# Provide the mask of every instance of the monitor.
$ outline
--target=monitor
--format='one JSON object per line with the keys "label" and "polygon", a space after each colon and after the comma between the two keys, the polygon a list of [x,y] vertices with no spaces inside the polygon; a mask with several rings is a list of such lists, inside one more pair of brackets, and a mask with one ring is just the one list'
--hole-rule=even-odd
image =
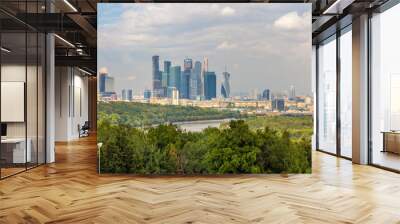
{"label": "monitor", "polygon": [[5,123],[1,123],[1,136],[7,136],[7,124]]}

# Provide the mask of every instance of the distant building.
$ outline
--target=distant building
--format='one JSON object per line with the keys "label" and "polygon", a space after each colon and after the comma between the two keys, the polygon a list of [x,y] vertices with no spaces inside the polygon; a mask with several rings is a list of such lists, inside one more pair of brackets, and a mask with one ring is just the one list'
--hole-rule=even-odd
{"label": "distant building", "polygon": [[294,85],[291,85],[289,91],[289,98],[290,100],[294,100],[296,98],[295,87]]}
{"label": "distant building", "polygon": [[285,111],[285,100],[283,99],[274,99],[272,102],[272,106],[273,110],[275,110],[281,112]]}
{"label": "distant building", "polygon": [[196,61],[194,65],[192,73],[196,78],[197,90],[197,94],[196,92],[197,97],[201,97],[203,93],[203,87],[202,70],[202,65],[200,61]]}
{"label": "distant building", "polygon": [[153,92],[158,95],[161,91],[161,81],[162,77],[161,76],[161,72],[159,69],[159,57],[158,55],[154,55],[152,58],[152,70],[153,88]]}
{"label": "distant building", "polygon": [[170,72],[171,62],[172,61],[164,61],[164,72],[169,73]]}
{"label": "distant building", "polygon": [[223,71],[223,81],[221,85],[221,93],[222,97],[227,98],[231,97],[230,96],[230,73],[229,73],[225,71],[224,73]]}
{"label": "distant building", "polygon": [[205,72],[204,75],[204,91],[205,99],[208,100],[215,98],[216,98],[216,76],[215,72]]}
{"label": "distant building", "polygon": [[269,89],[265,89],[262,94],[262,99],[267,100],[271,100],[270,91]]}
{"label": "distant building", "polygon": [[133,90],[132,89],[128,89],[127,94],[127,99],[128,101],[132,101],[133,99]]}
{"label": "distant building", "polygon": [[127,91],[124,89],[122,89],[122,92],[121,97],[123,101],[127,100]]}
{"label": "distant building", "polygon": [[144,90],[144,99],[150,99],[152,96],[152,91],[147,89],[148,90]]}
{"label": "distant building", "polygon": [[181,67],[179,66],[172,66],[170,69],[169,79],[168,86],[169,87],[174,87],[178,90],[180,90],[181,82]]}
{"label": "distant building", "polygon": [[180,98],[187,99],[189,99],[190,95],[190,84],[191,70],[184,70],[181,74],[181,88],[179,89],[180,93]]}
{"label": "distant building", "polygon": [[161,96],[166,97],[167,94],[166,94],[168,86],[169,86],[169,73],[164,71],[163,73],[162,71],[162,87],[161,85],[162,91]]}
{"label": "distant building", "polygon": [[100,93],[104,93],[105,91],[105,85],[107,77],[107,73],[100,73],[99,76],[99,91]]}
{"label": "distant building", "polygon": [[179,101],[179,92],[177,88],[173,87],[168,87],[167,93],[167,97],[171,99],[173,105],[178,105]]}
{"label": "distant building", "polygon": [[188,58],[187,58],[185,59],[184,60],[184,69],[182,70],[187,71],[193,70],[192,69],[193,65],[192,63],[192,59]]}

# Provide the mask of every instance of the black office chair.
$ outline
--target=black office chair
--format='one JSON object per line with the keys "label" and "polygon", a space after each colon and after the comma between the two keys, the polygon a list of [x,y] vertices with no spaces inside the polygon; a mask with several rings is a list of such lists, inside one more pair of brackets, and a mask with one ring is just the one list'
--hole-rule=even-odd
{"label": "black office chair", "polygon": [[84,137],[88,137],[89,135],[90,125],[89,121],[85,121],[84,125],[81,127],[79,127],[81,125],[78,125],[79,132],[79,138]]}

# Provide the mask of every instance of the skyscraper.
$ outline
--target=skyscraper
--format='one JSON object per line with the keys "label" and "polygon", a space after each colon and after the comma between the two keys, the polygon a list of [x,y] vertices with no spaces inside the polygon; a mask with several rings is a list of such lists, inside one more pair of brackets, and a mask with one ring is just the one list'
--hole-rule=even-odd
{"label": "skyscraper", "polygon": [[270,94],[270,90],[269,89],[265,89],[263,92],[262,97],[264,100],[271,100]]}
{"label": "skyscraper", "polygon": [[200,97],[202,96],[203,90],[202,92],[203,87],[202,70],[202,66],[201,62],[197,61],[196,61],[194,65],[193,72],[192,72],[197,78],[197,91],[196,95]]}
{"label": "skyscraper", "polygon": [[200,76],[201,82],[201,87],[199,91],[200,91],[200,97],[203,98],[205,97],[205,74],[208,70],[208,58],[206,57],[205,56],[204,60],[201,73],[201,78]]}
{"label": "skyscraper", "polygon": [[122,89],[122,93],[121,96],[123,101],[127,100],[127,93],[126,89]]}
{"label": "skyscraper", "polygon": [[290,85],[289,95],[289,99],[291,100],[295,99],[296,95],[295,90],[295,86],[294,85]]}
{"label": "skyscraper", "polygon": [[100,73],[99,76],[99,91],[100,93],[104,93],[105,91],[105,85],[107,77],[107,73]]}
{"label": "skyscraper", "polygon": [[164,61],[164,72],[170,73],[168,72],[170,72],[171,62],[172,61]]}
{"label": "skyscraper", "polygon": [[133,99],[133,90],[132,89],[128,89],[127,95],[127,99],[128,101],[132,101]]}
{"label": "skyscraper", "polygon": [[164,71],[162,73],[162,83],[161,81],[162,87],[162,91],[161,96],[166,97],[167,93],[167,89],[169,85],[169,73]]}
{"label": "skyscraper", "polygon": [[189,58],[185,58],[184,61],[184,71],[191,70],[193,66],[192,61],[193,60]]}
{"label": "skyscraper", "polygon": [[230,96],[230,73],[229,73],[225,71],[224,73],[223,71],[223,81],[221,85],[221,95],[225,98],[229,98]]}
{"label": "skyscraper", "polygon": [[190,95],[190,83],[191,71],[189,70],[184,70],[181,74],[181,86],[179,90],[180,94],[180,98],[189,99]]}
{"label": "skyscraper", "polygon": [[151,90],[147,89],[145,90],[144,91],[144,99],[150,99],[152,95],[152,94]]}
{"label": "skyscraper", "polygon": [[159,57],[158,55],[154,55],[152,58],[152,69],[153,87],[153,92],[156,93],[157,96],[160,91],[161,87],[161,73],[159,69]]}
{"label": "skyscraper", "polygon": [[215,72],[205,72],[204,75],[204,91],[205,99],[208,100],[213,99],[211,98],[216,98],[216,76]]}
{"label": "skyscraper", "polygon": [[178,90],[180,90],[181,84],[181,67],[179,66],[172,66],[170,69],[169,79],[168,86],[170,87],[174,87]]}

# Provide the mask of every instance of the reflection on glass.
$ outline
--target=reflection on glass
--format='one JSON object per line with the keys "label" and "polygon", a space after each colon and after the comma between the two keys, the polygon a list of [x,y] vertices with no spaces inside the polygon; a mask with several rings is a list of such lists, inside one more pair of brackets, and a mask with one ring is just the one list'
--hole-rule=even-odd
{"label": "reflection on glass", "polygon": [[372,52],[375,52],[372,56],[372,78],[371,82],[372,86],[371,94],[372,138],[372,163],[393,169],[400,170],[400,107],[399,103],[400,95],[400,66],[399,59],[400,45],[399,41],[400,37],[398,30],[393,28],[398,26],[398,21],[400,21],[400,5],[397,5],[382,13],[375,15],[372,19]]}
{"label": "reflection on glass", "polygon": [[318,61],[318,92],[319,96],[318,111],[319,118],[318,127],[319,131],[318,136],[319,137],[318,142],[319,149],[332,153],[336,153],[336,44],[335,35],[331,38],[325,43],[319,46],[318,51],[319,60]]}
{"label": "reflection on glass", "polygon": [[342,34],[340,38],[340,96],[340,110],[341,132],[341,155],[350,158],[352,157],[352,34],[351,30],[345,30],[346,33]]}

